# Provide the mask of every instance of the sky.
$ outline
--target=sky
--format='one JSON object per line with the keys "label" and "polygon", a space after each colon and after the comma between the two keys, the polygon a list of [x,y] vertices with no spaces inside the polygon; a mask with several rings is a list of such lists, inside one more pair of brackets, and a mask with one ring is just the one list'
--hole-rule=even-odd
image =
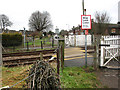
{"label": "sky", "polygon": [[[9,26],[8,29],[15,30],[22,30],[24,26],[27,30],[29,29],[28,22],[30,17],[33,12],[38,11],[42,12],[44,11],[48,11],[50,13],[53,26],[53,32],[56,27],[57,27],[61,30],[62,29],[70,29],[74,26],[82,25],[81,24],[81,15],[83,14],[82,7],[82,0],[0,0],[0,14],[4,14],[8,16],[11,22],[13,22],[13,24],[10,28]],[[111,18],[111,23],[117,23],[118,21],[118,3],[120,0],[84,0],[84,6],[86,10],[86,14],[89,15],[91,15],[92,18],[94,18],[96,10],[97,11],[102,12],[106,11]]]}

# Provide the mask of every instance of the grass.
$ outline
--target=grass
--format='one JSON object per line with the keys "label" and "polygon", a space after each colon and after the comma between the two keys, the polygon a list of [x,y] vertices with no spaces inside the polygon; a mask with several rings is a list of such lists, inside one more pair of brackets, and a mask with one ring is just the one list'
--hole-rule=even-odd
{"label": "grass", "polygon": [[[94,72],[94,69],[91,67],[86,68],[82,67],[83,68],[79,67],[65,67],[63,71],[63,73],[60,73],[61,87],[64,88],[100,88],[101,86],[100,82],[98,81]],[[5,86],[11,86],[20,81],[26,77],[28,76],[29,71],[28,71],[31,66],[32,65],[25,65],[27,66],[12,67],[10,68],[6,67],[2,67],[2,84],[3,88]],[[23,81],[14,87],[12,88],[21,88],[27,84],[25,83],[27,82]]]}
{"label": "grass", "polygon": [[[45,38],[41,39],[38,38],[33,42],[29,42],[29,45],[33,45],[34,42],[35,45],[36,46],[41,46],[41,40],[42,42],[45,46],[51,46],[52,44],[53,43],[49,41],[49,38]],[[27,43],[26,44],[27,46]]]}
{"label": "grass", "polygon": [[99,81],[98,81],[94,72],[92,71],[95,70],[91,67],[86,68],[88,69],[77,67],[65,67],[63,71],[63,73],[61,73],[61,80],[62,88],[96,88],[101,87],[101,85]]}
{"label": "grass", "polygon": [[[29,71],[28,70],[31,65],[25,65],[25,66],[11,67],[7,68],[9,67],[2,67],[2,87],[7,86],[11,86],[18,82],[19,81],[20,81],[26,77],[28,76]],[[14,87],[12,88],[22,88],[22,86],[26,84],[26,83],[27,82],[23,81]]]}

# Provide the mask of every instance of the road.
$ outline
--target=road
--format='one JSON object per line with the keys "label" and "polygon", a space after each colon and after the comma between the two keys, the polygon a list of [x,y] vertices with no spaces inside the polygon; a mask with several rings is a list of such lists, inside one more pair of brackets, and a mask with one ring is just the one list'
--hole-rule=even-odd
{"label": "road", "polygon": [[[71,47],[69,48],[65,48],[65,60],[64,58],[65,62],[64,60],[64,66],[67,67],[76,67],[85,66],[85,53],[84,52],[86,51],[81,49],[83,48],[75,47]],[[93,65],[93,58],[94,60],[93,56],[88,53],[87,54],[87,62],[88,66]],[[88,49],[87,51],[89,51]]]}

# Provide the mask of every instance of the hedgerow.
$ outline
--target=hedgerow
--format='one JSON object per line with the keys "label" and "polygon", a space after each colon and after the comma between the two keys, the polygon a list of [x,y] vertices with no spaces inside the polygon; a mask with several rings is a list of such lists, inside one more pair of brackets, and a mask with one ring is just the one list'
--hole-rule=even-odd
{"label": "hedgerow", "polygon": [[2,36],[2,45],[5,47],[14,46],[18,46],[22,44],[22,34],[18,33],[3,33]]}

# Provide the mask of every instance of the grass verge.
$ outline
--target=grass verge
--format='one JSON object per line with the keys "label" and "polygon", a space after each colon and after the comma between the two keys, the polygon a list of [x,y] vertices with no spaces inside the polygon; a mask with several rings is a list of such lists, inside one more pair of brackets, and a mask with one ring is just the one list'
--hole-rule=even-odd
{"label": "grass verge", "polygon": [[[100,81],[98,81],[93,68],[91,67],[86,68],[82,67],[83,68],[79,67],[65,67],[63,71],[63,73],[60,73],[61,85],[62,88],[101,88],[101,84]],[[5,86],[11,86],[20,81],[26,77],[28,76],[29,71],[28,71],[31,66],[32,65],[25,65],[27,66],[12,67],[10,68],[6,67],[2,67],[2,84],[3,88]],[[27,82],[23,81],[14,87],[12,88],[21,88],[27,84],[25,83]]]}
{"label": "grass verge", "polygon": [[62,88],[100,88],[101,86],[100,82],[98,81],[96,76],[94,72],[93,73],[94,69],[91,67],[86,68],[76,67],[65,67],[63,71],[63,73],[61,73],[61,77],[59,78],[61,78],[61,82]]}
{"label": "grass verge", "polygon": [[[29,71],[28,71],[31,66],[32,65],[25,65],[25,66],[11,67],[2,67],[2,87],[7,86],[11,86],[20,81],[26,77],[28,76]],[[26,84],[25,80],[24,82],[23,80],[22,82],[18,84],[14,87],[12,88],[22,88],[22,86]]]}

